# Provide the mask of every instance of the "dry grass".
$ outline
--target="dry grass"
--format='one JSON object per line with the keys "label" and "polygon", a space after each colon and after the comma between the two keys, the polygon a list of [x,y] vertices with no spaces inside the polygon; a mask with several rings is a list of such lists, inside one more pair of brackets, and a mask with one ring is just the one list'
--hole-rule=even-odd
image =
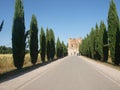
{"label": "dry grass", "polygon": [[12,70],[15,69],[14,64],[13,66],[13,61],[12,54],[0,54],[0,74],[3,74],[4,73]]}
{"label": "dry grass", "polygon": [[[0,76],[2,74],[16,69],[14,66],[13,61],[12,54],[0,54]],[[26,53],[25,58],[23,69],[25,67],[32,66],[30,59],[30,55],[28,53],[27,55]],[[38,58],[37,63],[41,63],[40,55],[38,55]]]}

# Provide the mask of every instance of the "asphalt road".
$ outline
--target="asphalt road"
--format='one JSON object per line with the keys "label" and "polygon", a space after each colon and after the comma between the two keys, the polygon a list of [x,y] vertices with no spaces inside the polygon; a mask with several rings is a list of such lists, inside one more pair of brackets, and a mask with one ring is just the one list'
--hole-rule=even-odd
{"label": "asphalt road", "polygon": [[104,74],[102,74],[99,72],[98,72],[96,68],[87,62],[83,60],[76,56],[69,56],[60,62],[55,66],[42,73],[42,75],[38,75],[38,77],[37,77],[25,84],[18,88],[16,89],[23,90],[120,90],[120,86],[117,84],[113,82],[114,81],[104,76]]}

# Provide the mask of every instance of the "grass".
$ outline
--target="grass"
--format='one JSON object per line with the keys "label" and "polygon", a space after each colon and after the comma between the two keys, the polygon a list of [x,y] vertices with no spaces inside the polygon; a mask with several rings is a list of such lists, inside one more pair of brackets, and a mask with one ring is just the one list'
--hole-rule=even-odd
{"label": "grass", "polygon": [[[14,70],[16,69],[14,66],[13,61],[12,54],[0,54],[0,75]],[[25,59],[24,63],[23,68],[27,67],[32,66],[30,59],[30,55],[28,54],[25,55]],[[39,63],[41,63],[40,55],[38,55],[37,65]]]}
{"label": "grass", "polygon": [[0,74],[2,74],[12,70],[15,69],[14,64],[13,66],[13,61],[12,54],[0,54]]}

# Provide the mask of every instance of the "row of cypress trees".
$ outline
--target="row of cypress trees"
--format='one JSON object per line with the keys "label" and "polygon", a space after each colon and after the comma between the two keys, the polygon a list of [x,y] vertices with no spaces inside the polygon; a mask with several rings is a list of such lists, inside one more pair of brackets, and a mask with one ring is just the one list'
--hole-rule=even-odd
{"label": "row of cypress trees", "polygon": [[83,41],[82,45],[80,45],[80,53],[91,58],[93,58],[98,60],[105,61],[105,63],[108,59],[109,54],[108,54],[110,51],[110,56],[112,60],[112,61],[115,65],[119,65],[120,63],[120,25],[119,18],[117,12],[116,6],[114,2],[114,0],[111,0],[109,9],[108,14],[108,27],[107,29],[103,21],[101,21],[100,26],[101,27],[98,27],[97,23],[95,28],[96,29],[92,28],[90,34],[85,37]]}
{"label": "row of cypress trees", "polygon": [[67,47],[62,40],[62,43],[59,39],[58,37],[57,41],[56,46],[56,54],[57,58],[63,58],[61,57],[67,56],[68,52],[67,51]]}
{"label": "row of cypress trees", "polygon": [[85,37],[84,40],[83,40],[81,45],[80,46],[80,52],[81,54],[91,58],[103,61],[107,61],[108,57],[108,39],[106,27],[103,21],[102,20],[99,27],[97,23],[95,27],[96,28],[92,28],[90,34]]}
{"label": "row of cypress trees", "polygon": [[61,42],[58,37],[56,44],[55,42],[55,38],[54,33],[52,29],[48,29],[47,27],[46,33],[46,37],[43,29],[44,28],[41,28],[40,41],[40,49],[41,57],[44,63],[45,59],[45,56],[47,56],[47,60],[50,61],[54,59],[54,57],[59,58],[61,58],[67,56],[67,47],[64,43],[63,41]]}
{"label": "row of cypress trees", "polygon": [[[20,0],[16,0],[15,4],[15,8],[13,24],[12,31],[12,48],[14,64],[16,68],[21,69],[23,65],[24,61],[25,53],[26,50],[25,49],[27,44],[27,42],[30,50],[31,63],[34,64],[32,65],[36,64],[38,56],[39,51],[40,51],[41,59],[43,63],[44,63],[47,55],[47,60],[49,61],[53,60],[55,56],[55,52],[59,52],[57,51],[56,51],[59,47],[58,47],[57,46],[55,51],[55,38],[54,33],[52,29],[48,29],[47,27],[46,34],[46,36],[44,30],[45,29],[41,28],[40,37],[40,50],[38,50],[38,28],[37,19],[35,15],[32,15],[32,17],[30,25],[30,30],[29,30],[25,32],[25,26],[24,17],[24,13],[23,2]],[[67,48],[64,43],[60,45],[60,50],[62,47],[62,49],[61,53],[66,52],[67,52]],[[56,58],[59,58],[64,56],[66,55],[62,55],[58,57]],[[28,42],[26,41],[27,37],[29,37]]]}

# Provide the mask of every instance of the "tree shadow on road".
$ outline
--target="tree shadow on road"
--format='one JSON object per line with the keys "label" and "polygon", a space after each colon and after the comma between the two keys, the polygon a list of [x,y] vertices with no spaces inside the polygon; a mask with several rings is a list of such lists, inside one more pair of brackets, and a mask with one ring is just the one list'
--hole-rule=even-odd
{"label": "tree shadow on road", "polygon": [[38,68],[42,67],[51,63],[59,59],[54,59],[54,60],[42,63],[31,66],[26,67],[18,70],[19,69],[12,70],[14,71],[7,72],[1,75],[0,76],[0,83],[11,80],[12,79],[16,78],[27,73],[32,71]]}

